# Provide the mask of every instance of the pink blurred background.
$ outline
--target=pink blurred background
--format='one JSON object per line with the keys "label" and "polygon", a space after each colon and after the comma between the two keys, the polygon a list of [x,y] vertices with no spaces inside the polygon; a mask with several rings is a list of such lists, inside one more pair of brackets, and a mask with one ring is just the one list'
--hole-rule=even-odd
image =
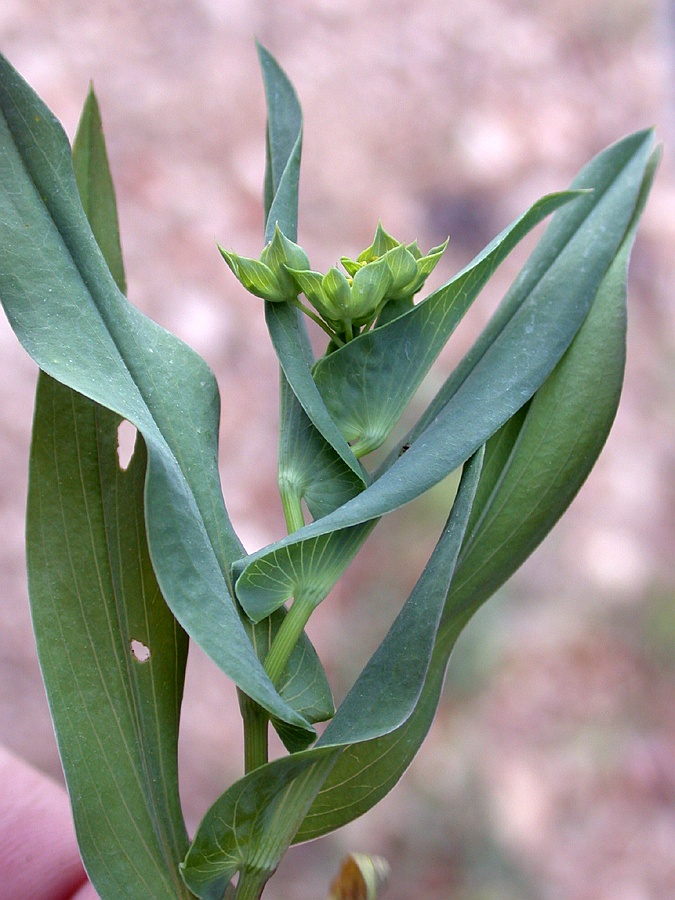
{"label": "pink blurred background", "polygon": [[[221,472],[229,512],[249,551],[280,537],[284,522],[275,488],[277,371],[259,303],[239,289],[216,250],[216,241],[252,256],[262,249],[261,187],[264,163],[264,104],[253,40],[256,35],[278,57],[297,87],[306,116],[299,238],[318,270],[369,245],[378,219],[401,240],[418,239],[423,250],[450,235],[450,248],[429,285],[440,285],[541,194],[564,187],[591,155],[632,129],[655,124],[667,148],[631,261],[629,366],[622,406],[604,455],[568,515],[537,553],[467,628],[453,656],[442,706],[429,738],[404,780],[375,811],[329,838],[291,851],[265,895],[269,900],[322,898],[343,854],[355,850],[388,856],[394,870],[387,900],[463,898],[669,898],[675,896],[675,318],[674,11],[656,0],[480,0],[464,4],[438,0],[288,0],[91,0],[4,0],[0,8],[0,47],[59,117],[72,139],[90,77],[99,96],[117,191],[131,301],[202,354],[219,377],[223,401]],[[43,770],[61,777],[33,643],[25,584],[23,538],[27,462],[35,372],[3,318],[0,327],[0,740]],[[421,570],[444,509],[440,491],[382,525],[309,626],[339,700],[382,636]],[[234,690],[200,653],[191,651],[181,744],[182,791],[190,830],[213,800],[240,773],[241,739]],[[527,255],[525,246],[503,265],[421,389],[418,411],[471,342]]]}

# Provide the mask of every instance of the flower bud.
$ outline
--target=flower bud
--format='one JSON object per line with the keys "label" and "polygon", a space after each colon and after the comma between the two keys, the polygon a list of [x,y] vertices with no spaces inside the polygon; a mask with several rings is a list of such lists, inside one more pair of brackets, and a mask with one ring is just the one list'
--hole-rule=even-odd
{"label": "flower bud", "polygon": [[392,284],[393,278],[392,273],[386,261],[386,256],[361,266],[352,279],[350,307],[351,317],[357,326],[363,324],[376,315]]}
{"label": "flower bud", "polygon": [[422,255],[416,241],[408,245],[404,245],[384,230],[381,223],[378,223],[373,243],[358,255],[355,261],[343,256],[341,262],[348,274],[354,278],[362,268],[379,260],[385,260],[391,272],[391,282],[387,290],[385,301],[412,301],[413,295],[419,291],[447,246],[448,241],[434,248],[426,255]]}
{"label": "flower bud", "polygon": [[414,256],[407,247],[401,244],[387,252],[383,258],[392,275],[392,281],[387,294],[387,300],[397,300],[408,296],[412,293],[408,288],[417,277],[418,271],[418,265]]}
{"label": "flower bud", "polygon": [[288,272],[289,267],[300,270],[309,269],[309,260],[303,249],[285,237],[277,225],[273,239],[264,247],[259,260],[243,257],[219,247],[220,252],[235,276],[249,292],[271,302],[292,302],[297,299],[298,291],[295,281]]}
{"label": "flower bud", "polygon": [[298,292],[302,292],[323,319],[332,325],[339,325],[340,319],[324,292],[323,283],[324,276],[317,272],[309,270],[303,271],[286,267],[286,271],[295,283]]}
{"label": "flower bud", "polygon": [[373,242],[370,247],[360,253],[357,258],[357,262],[366,263],[371,262],[383,256],[389,251],[401,246],[401,242],[398,241],[383,228],[381,222],[378,222]]}
{"label": "flower bud", "polygon": [[417,266],[417,272],[416,276],[407,287],[406,291],[409,295],[413,295],[421,289],[428,277],[436,266],[448,245],[449,239],[446,239],[443,243],[431,249],[426,255],[422,255],[417,245],[416,241],[406,247],[415,258]]}
{"label": "flower bud", "polygon": [[298,293],[293,279],[288,273],[287,268],[298,270],[309,270],[310,266],[308,256],[301,247],[286,237],[276,224],[275,232],[272,240],[266,245],[259,259],[273,271],[288,299],[295,299]]}
{"label": "flower bud", "polygon": [[352,288],[348,279],[337,267],[331,267],[322,280],[322,287],[328,306],[332,311],[331,318],[341,322],[351,321],[354,317],[351,312],[352,298]]}

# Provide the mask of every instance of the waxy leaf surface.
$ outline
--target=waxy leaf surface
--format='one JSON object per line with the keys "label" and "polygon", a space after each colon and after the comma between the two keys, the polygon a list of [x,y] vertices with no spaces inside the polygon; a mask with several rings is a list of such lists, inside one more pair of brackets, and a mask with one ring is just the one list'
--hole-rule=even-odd
{"label": "waxy leaf surface", "polygon": [[648,164],[632,221],[615,259],[600,286],[588,317],[560,362],[532,399],[490,439],[457,567],[445,605],[424,687],[411,716],[396,731],[346,749],[331,771],[295,838],[297,842],[324,835],[367,812],[394,786],[413,759],[433,722],[450,653],[464,626],[484,601],[512,574],[558,521],[586,478],[601,451],[614,418],[620,396],[625,360],[626,286],[627,265],[638,219],[645,202],[659,156],[655,153]]}
{"label": "waxy leaf surface", "polygon": [[244,608],[265,606],[267,591],[278,601],[278,587],[263,579],[269,556],[280,562],[282,550],[286,552],[289,579],[302,563],[303,545],[323,535],[367,522],[401,506],[427,490],[460,465],[530,399],[561,358],[583,322],[605,276],[624,241],[638,205],[640,193],[653,142],[652,132],[639,132],[611,146],[592,161],[574,182],[571,188],[591,191],[557,212],[530,260],[478,341],[447,382],[412,435],[406,452],[389,459],[366,489],[342,507],[275,544],[235,564],[237,595]]}
{"label": "waxy leaf surface", "polygon": [[[188,842],[178,796],[177,759],[178,727],[188,639],[163,600],[149,559],[143,511],[143,493],[147,456],[141,438],[126,471],[121,470],[117,449],[119,417],[41,373],[37,388],[28,503],[27,555],[32,614],[41,667],[70,796],[81,855],[90,878],[102,897],[135,897],[139,890],[149,897],[189,897],[177,868]],[[73,153],[77,186],[97,240],[121,290],[125,285],[114,195],[96,99],[91,89],[80,120]]]}
{"label": "waxy leaf surface", "polygon": [[424,685],[456,560],[461,546],[479,478],[482,456],[481,451],[466,465],[453,509],[431,558],[414,589],[385,638],[313,749],[260,766],[230,788],[210,809],[199,828],[181,871],[188,885],[202,899],[219,897],[236,872],[273,872],[327,776],[346,749],[364,745],[373,738],[399,728],[414,711]]}
{"label": "waxy leaf surface", "polygon": [[40,368],[60,382],[131,421],[143,435],[148,453],[145,498],[146,526],[151,559],[164,596],[176,618],[212,659],[249,695],[278,718],[310,732],[310,725],[279,697],[255,655],[231,596],[228,567],[243,551],[229,521],[220,490],[217,454],[219,399],[214,377],[203,361],[184,344],[135,310],[120,292],[96,242],[79,199],[68,142],[57,120],[5,60],[0,59],[0,243],[4,251],[0,264],[0,300],[19,339]]}
{"label": "waxy leaf surface", "polygon": [[[281,396],[284,405],[280,439],[279,475],[281,491],[298,502],[304,498],[313,516],[324,515],[365,488],[366,475],[328,412],[312,376],[313,356],[302,313],[288,304],[265,303],[265,315],[272,342],[281,365]],[[266,239],[270,241],[277,225],[286,236],[295,241],[297,232],[298,180],[302,133],[302,115],[296,94],[286,75],[265,49],[258,46],[268,106],[267,159],[265,182]],[[371,530],[369,525],[353,533],[347,531],[320,540],[311,546],[290,572],[273,558],[260,576],[268,590],[261,592],[262,603],[243,604],[245,611],[256,623],[280,607],[288,598],[309,586],[316,603],[320,602],[340,576]]]}
{"label": "waxy leaf surface", "polygon": [[127,471],[120,470],[117,451],[119,417],[41,373],[39,380],[31,457],[27,528],[29,590],[39,658],[73,810],[80,851],[89,876],[101,897],[183,898],[189,896],[177,868],[188,844],[178,796],[177,758],[178,725],[188,639],[166,606],[153,573],[146,544],[143,507],[146,454],[140,438]]}

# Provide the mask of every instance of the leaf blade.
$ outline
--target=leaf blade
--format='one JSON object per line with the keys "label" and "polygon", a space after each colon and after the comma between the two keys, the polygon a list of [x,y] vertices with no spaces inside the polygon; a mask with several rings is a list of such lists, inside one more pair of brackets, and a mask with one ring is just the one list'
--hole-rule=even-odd
{"label": "leaf blade", "polygon": [[[482,462],[481,452],[466,465],[454,506],[430,561],[385,639],[368,664],[315,747],[260,767],[232,786],[211,808],[200,826],[181,870],[186,882],[197,895],[204,898],[221,895],[234,874],[258,867],[271,874],[289,845],[325,779],[347,749],[398,728],[413,712],[422,691],[447,593],[473,500]],[[253,811],[244,821],[243,832],[236,822],[242,808]],[[276,832],[269,820],[283,824]]]}
{"label": "leaf blade", "polygon": [[229,564],[243,552],[222,502],[217,464],[219,397],[213,374],[195,353],[130,306],[117,288],[89,226],[79,200],[68,142],[58,122],[4,58],[0,60],[0,240],[5,250],[0,276],[0,296],[11,324],[28,353],[49,375],[132,422],[145,437],[149,458],[146,481],[146,519],[151,555],[164,596],[182,625],[229,676],[274,715],[308,731],[308,724],[281,700],[255,656],[230,593]]}
{"label": "leaf blade", "polygon": [[479,496],[467,534],[448,607],[456,611],[471,607],[490,596],[515,571],[552,528],[578,492],[602,450],[618,409],[625,365],[626,321],[626,287],[628,264],[639,218],[659,160],[658,152],[649,160],[635,214],[622,244],[600,286],[588,316],[560,362],[535,395],[516,428],[504,442],[501,464],[496,467],[485,489],[479,488]]}
{"label": "leaf blade", "polygon": [[601,450],[612,423],[620,395],[624,367],[626,279],[629,256],[636,229],[658,161],[658,152],[649,159],[632,219],[623,242],[602,283],[586,320],[565,355],[531,401],[488,442],[474,505],[446,603],[425,684],[414,711],[399,729],[345,751],[332,769],[297,834],[296,842],[312,839],[332,831],[368,811],[394,786],[414,757],[432,723],[450,654],[460,632],[481,604],[509,577],[555,524],[582,485]]}
{"label": "leaf blade", "polygon": [[[177,865],[188,843],[178,795],[177,758],[178,724],[187,649],[187,638],[165,605],[154,576],[145,539],[143,500],[146,454],[141,440],[126,472],[119,468],[116,450],[118,417],[41,373],[39,380],[31,455],[27,526],[27,548],[30,601],[39,657],[71,801],[80,850],[90,879],[102,896],[134,896],[141,884],[149,897],[187,897]],[[147,648],[150,655],[144,662],[134,655],[134,647]]]}
{"label": "leaf blade", "polygon": [[242,603],[246,604],[246,581],[265,566],[265,557],[287,550],[289,567],[297,563],[305,541],[374,519],[405,504],[437,483],[458,466],[522,407],[551,372],[581,326],[601,282],[624,239],[634,216],[654,137],[650,131],[629,136],[598,155],[573,183],[572,187],[586,189],[595,181],[598,190],[556,213],[535,254],[478,341],[456,369],[406,441],[412,442],[404,454],[395,454],[377,471],[375,479],[362,493],[332,513],[236,564],[234,572],[238,592],[242,582]]}

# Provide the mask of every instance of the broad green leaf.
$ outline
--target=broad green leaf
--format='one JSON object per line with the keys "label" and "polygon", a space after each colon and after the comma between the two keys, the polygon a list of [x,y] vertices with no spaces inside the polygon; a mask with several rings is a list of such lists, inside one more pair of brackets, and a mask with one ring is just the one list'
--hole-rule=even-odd
{"label": "broad green leaf", "polygon": [[262,884],[272,874],[295,834],[316,794],[341,755],[353,745],[367,746],[369,740],[399,728],[413,712],[423,690],[442,612],[478,483],[483,455],[481,450],[465,467],[453,509],[431,558],[414,589],[382,643],[361,674],[314,749],[261,766],[231,787],[211,808],[200,826],[181,870],[188,886],[201,898],[221,897],[229,881],[237,873],[259,874]]}
{"label": "broad green leaf", "polygon": [[416,755],[432,724],[439,702],[449,655],[459,633],[470,617],[468,613],[462,623],[456,622],[457,632],[451,635],[447,629],[443,633],[443,641],[437,640],[422,691],[412,713],[399,728],[363,743],[356,743],[346,748],[325,780],[292,843],[301,843],[331,832],[364,814],[379,802],[397,783]]}
{"label": "broad green leaf", "polygon": [[508,579],[547,534],[578,492],[604,446],[618,407],[625,362],[626,306],[626,282],[629,258],[640,214],[645,204],[659,158],[658,150],[649,161],[632,223],[622,245],[602,283],[585,322],[556,369],[537,392],[519,422],[509,423],[487,445],[486,464],[445,615],[458,615],[468,608],[474,609]]}
{"label": "broad green leaf", "polygon": [[[410,438],[408,451],[388,460],[369,487],[342,507],[271,546],[235,564],[237,597],[245,608],[265,606],[264,592],[270,591],[270,603],[278,602],[279,586],[265,577],[271,558],[278,566],[285,559],[286,579],[291,580],[302,570],[303,552],[316,546],[316,538],[369,521],[401,506],[427,490],[460,465],[528,401],[557,364],[577,332],[631,225],[654,138],[651,132],[639,132],[611,146],[592,161],[574,182],[571,188],[591,191],[557,212],[526,267],[478,341],[450,378]],[[334,566],[334,557],[322,543],[323,550]]]}
{"label": "broad green leaf", "polygon": [[[188,844],[180,807],[177,774],[178,725],[187,651],[187,637],[164,603],[150,563],[142,509],[147,452],[141,439],[127,471],[121,471],[116,454],[118,417],[41,373],[38,381],[29,496],[28,559],[32,615],[44,680],[72,804],[80,850],[89,875],[101,896],[134,896],[140,888],[149,896],[188,897],[176,867]],[[76,180],[93,232],[121,290],[125,283],[114,194],[96,99],[91,88],[81,116],[73,151]]]}
{"label": "broad green leaf", "polygon": [[354,474],[364,488],[366,483],[366,474],[328,411],[312,375],[314,360],[302,313],[288,304],[277,304],[265,303],[266,324],[283,373],[310,421],[336,455]]}
{"label": "broad green leaf", "polygon": [[450,515],[432,555],[412,592],[379,647],[375,652],[318,741],[317,746],[345,746],[355,742],[362,742],[393,731],[412,714],[422,690],[434,647],[435,639],[475,496],[485,452],[480,448],[464,467]]}
{"label": "broad green leaf", "polygon": [[[370,520],[358,526],[310,539],[302,543],[300,552],[294,545],[280,547],[265,555],[260,564],[247,568],[237,582],[238,599],[246,613],[253,622],[259,622],[277,609],[291,597],[316,606],[322,602],[351,562],[374,527],[377,520]],[[238,566],[247,564],[245,559],[233,566],[235,574],[239,571]]]}
{"label": "broad green leaf", "polygon": [[228,519],[220,489],[217,454],[219,398],[214,376],[198,355],[129,305],[115,283],[93,235],[78,196],[68,142],[58,121],[3,58],[0,62],[0,241],[3,251],[0,273],[0,298],[17,337],[41,369],[60,382],[131,421],[143,436],[148,452],[145,497],[146,528],[153,566],[166,601],[185,630],[247,694],[277,717],[307,731],[309,725],[279,697],[255,655],[231,595],[228,567],[243,551]]}
{"label": "broad green leaf", "polygon": [[27,524],[29,592],[39,657],[75,819],[79,847],[90,879],[103,898],[180,898],[190,896],[179,877],[178,864],[188,845],[178,794],[177,759],[178,723],[187,650],[187,637],[165,605],[149,559],[142,508],[147,453],[140,438],[127,471],[120,470],[117,454],[117,430],[121,418],[41,373],[39,380],[31,456]]}
{"label": "broad green leaf", "polygon": [[615,415],[622,383],[625,345],[626,268],[637,222],[648,193],[658,156],[651,156],[632,220],[619,252],[601,284],[589,315],[565,355],[530,403],[505,424],[488,442],[476,496],[453,581],[448,595],[426,681],[414,711],[400,728],[374,740],[347,749],[327,778],[296,837],[296,842],[312,839],[344,825],[372,808],[396,784],[418,750],[433,720],[451,650],[463,628],[481,604],[509,577],[556,523],[583,483],[603,446]]}
{"label": "broad green leaf", "polygon": [[[318,361],[314,368],[314,378],[328,410],[357,457],[363,456],[379,447],[387,437],[457,325],[497,267],[527,233],[555,210],[579,196],[571,191],[543,197],[487,246],[472,262],[449,282],[405,313],[384,325],[361,335]],[[396,249],[407,252],[405,246]]]}
{"label": "broad green leaf", "polygon": [[[354,496],[365,486],[365,473],[328,413],[311,374],[313,357],[302,315],[290,305],[266,303],[266,320],[282,369],[281,394],[282,398],[279,479],[284,505],[298,506],[303,498],[314,515],[322,515]],[[259,47],[268,106],[267,168],[265,184],[266,210],[286,209],[287,219],[280,221],[267,214],[267,239],[278,225],[287,236],[295,239],[297,224],[297,168],[300,157],[302,118],[296,95],[285,74],[264,49]],[[311,591],[316,603],[324,598],[360,547],[373,526],[369,525],[354,532],[346,532],[329,540],[321,539],[307,551],[292,576],[276,580],[276,560],[272,560],[263,574],[258,573],[263,585],[274,587],[272,594],[264,590],[263,603],[247,602],[243,608],[253,621],[260,622],[291,597],[306,589]],[[284,198],[276,203],[280,191]]]}

